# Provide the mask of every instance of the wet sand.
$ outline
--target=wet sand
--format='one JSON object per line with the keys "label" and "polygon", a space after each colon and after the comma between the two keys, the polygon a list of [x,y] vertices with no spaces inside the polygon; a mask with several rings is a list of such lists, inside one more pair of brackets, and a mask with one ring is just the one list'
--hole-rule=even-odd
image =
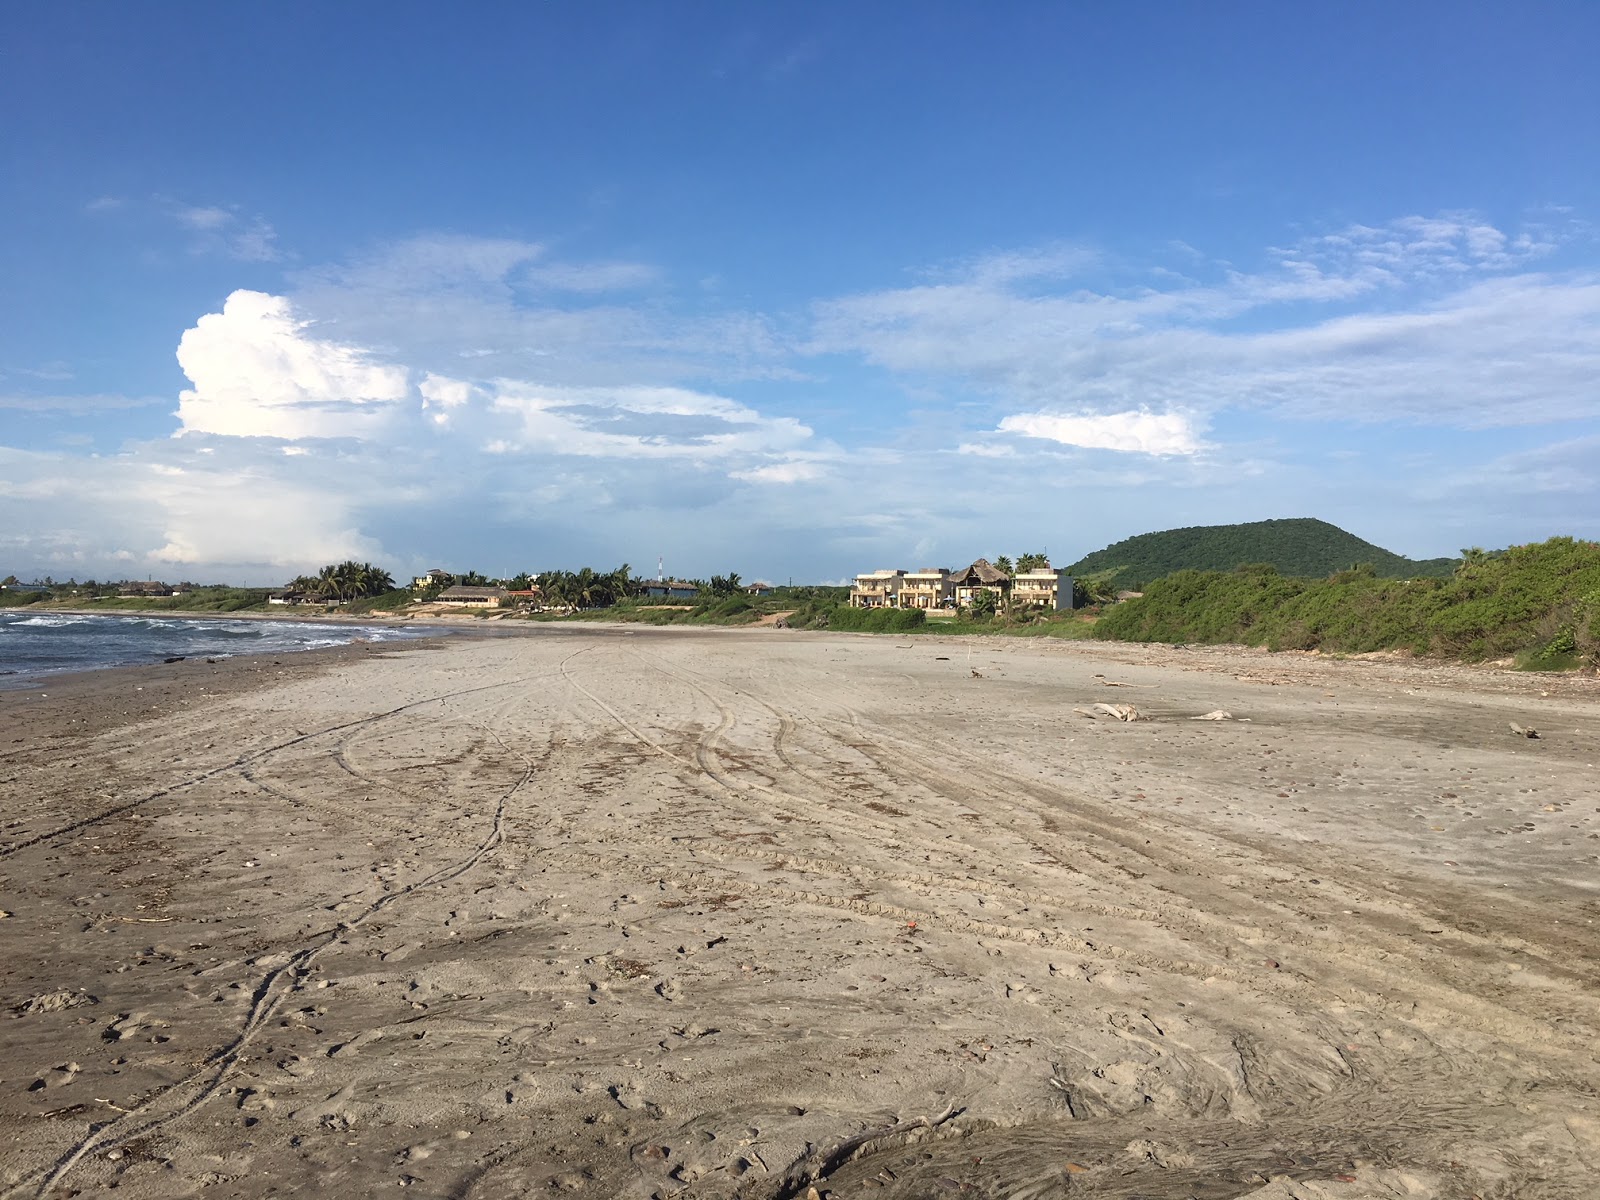
{"label": "wet sand", "polygon": [[[460,638],[106,672],[0,698],[0,1196],[290,1196],[320,1191],[448,1197],[924,1197],[1591,1197],[1600,1193],[1600,784],[1600,689],[1590,680],[1257,653],[1022,641],[560,625],[496,639]],[[1148,721],[1081,717],[1098,702],[1136,705]]]}

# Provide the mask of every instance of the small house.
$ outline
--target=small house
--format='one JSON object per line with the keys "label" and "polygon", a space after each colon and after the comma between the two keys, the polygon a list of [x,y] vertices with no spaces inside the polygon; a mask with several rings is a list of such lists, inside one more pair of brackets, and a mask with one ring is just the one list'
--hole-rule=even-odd
{"label": "small house", "polygon": [[499,608],[509,603],[510,595],[506,589],[499,587],[458,586],[449,587],[440,593],[435,602],[444,605],[478,608]]}
{"label": "small house", "polygon": [[691,582],[676,580],[655,580],[643,582],[640,592],[646,597],[673,600],[695,600],[700,594],[699,586]]}
{"label": "small house", "polygon": [[985,559],[980,558],[963,570],[951,574],[950,582],[955,602],[958,606],[969,606],[979,592],[987,590],[995,594],[997,602],[1003,606],[1010,598],[1013,580],[1010,575],[992,565]]}

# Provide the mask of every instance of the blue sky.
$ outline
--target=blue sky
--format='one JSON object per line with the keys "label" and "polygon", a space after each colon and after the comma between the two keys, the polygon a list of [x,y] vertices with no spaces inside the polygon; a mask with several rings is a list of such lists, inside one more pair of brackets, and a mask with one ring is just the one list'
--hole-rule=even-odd
{"label": "blue sky", "polygon": [[11,13],[0,65],[0,571],[273,582],[335,558],[373,559],[400,575],[435,565],[496,573],[585,564],[808,581],[1046,548],[1060,564],[1133,533],[1190,524],[1315,515],[1415,557],[1600,530],[1600,121],[1600,5],[1268,4],[500,5],[33,5]]}

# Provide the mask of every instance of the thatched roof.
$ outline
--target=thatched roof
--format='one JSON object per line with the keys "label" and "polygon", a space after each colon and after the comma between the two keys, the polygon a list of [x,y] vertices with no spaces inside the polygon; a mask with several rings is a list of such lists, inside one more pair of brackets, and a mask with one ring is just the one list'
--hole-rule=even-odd
{"label": "thatched roof", "polygon": [[1009,583],[1011,578],[1008,574],[995,567],[986,560],[981,558],[963,570],[952,573],[951,580],[953,584],[970,586],[974,584],[989,585],[1000,585]]}

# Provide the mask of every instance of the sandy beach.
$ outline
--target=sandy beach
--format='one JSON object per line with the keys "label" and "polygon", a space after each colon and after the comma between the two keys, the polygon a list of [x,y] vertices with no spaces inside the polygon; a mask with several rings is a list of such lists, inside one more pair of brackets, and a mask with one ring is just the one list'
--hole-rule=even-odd
{"label": "sandy beach", "polygon": [[[1238,651],[1035,641],[561,625],[496,636],[96,673],[0,698],[0,1196],[235,1196],[610,1197],[1260,1197],[1266,1200],[1589,1197],[1600,1194],[1600,689],[1594,680]],[[1098,703],[1135,705],[1145,720],[1083,716]]]}

